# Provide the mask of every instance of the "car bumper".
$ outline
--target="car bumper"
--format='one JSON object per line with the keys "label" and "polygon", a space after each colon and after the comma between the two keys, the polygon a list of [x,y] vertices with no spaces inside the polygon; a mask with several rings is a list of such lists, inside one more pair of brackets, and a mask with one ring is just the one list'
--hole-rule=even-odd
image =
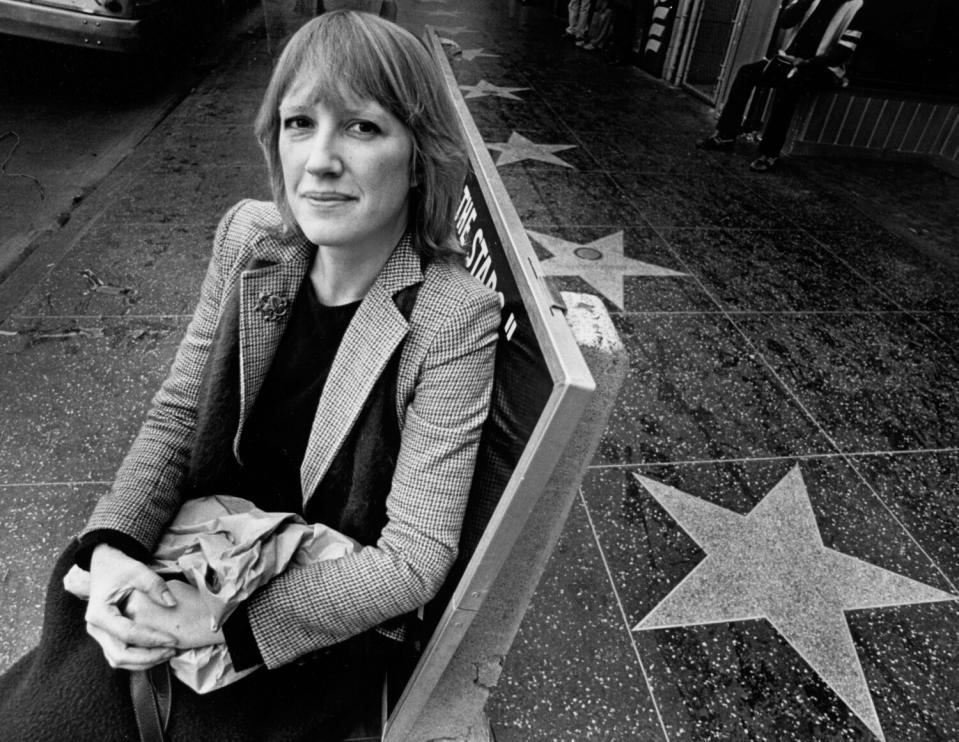
{"label": "car bumper", "polygon": [[0,0],[0,32],[13,35],[58,43],[122,52],[142,51],[147,43],[148,19],[118,19],[11,0]]}

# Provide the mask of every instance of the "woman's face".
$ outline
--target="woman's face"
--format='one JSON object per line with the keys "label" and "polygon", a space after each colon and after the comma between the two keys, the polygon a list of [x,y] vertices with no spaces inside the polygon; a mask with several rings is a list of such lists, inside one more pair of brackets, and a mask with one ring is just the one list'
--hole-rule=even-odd
{"label": "woman's face", "polygon": [[413,142],[404,125],[392,114],[374,101],[352,97],[341,107],[311,101],[310,88],[305,85],[294,85],[280,103],[279,151],[288,202],[299,227],[312,243],[325,246],[377,249],[392,249],[406,228]]}

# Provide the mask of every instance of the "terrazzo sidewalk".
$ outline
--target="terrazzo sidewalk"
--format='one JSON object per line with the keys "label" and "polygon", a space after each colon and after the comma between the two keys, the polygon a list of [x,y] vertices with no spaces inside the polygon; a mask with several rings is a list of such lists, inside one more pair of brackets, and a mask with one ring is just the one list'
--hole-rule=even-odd
{"label": "terrazzo sidewalk", "polygon": [[[498,742],[697,740],[953,740],[959,738],[959,351],[959,279],[942,257],[956,251],[956,179],[916,171],[910,183],[934,181],[942,203],[921,203],[931,188],[889,188],[887,165],[846,169],[838,163],[785,161],[779,172],[757,177],[745,169],[752,151],[707,155],[692,147],[713,123],[705,106],[632,68],[612,68],[561,39],[563,20],[538,7],[497,0],[403,2],[400,20],[418,34],[428,22],[459,47],[453,70],[546,272],[560,288],[601,294],[630,353],[631,371],[602,444],[488,707]],[[248,36],[236,55],[187,98],[74,218],[87,224],[61,259],[47,268],[0,326],[0,576],[0,668],[8,665],[36,636],[42,587],[55,554],[107,486],[171,357],[195,300],[218,216],[240,197],[266,198],[265,175],[249,128],[279,39],[300,18],[291,10]],[[114,291],[94,290],[82,271],[90,271]]]}

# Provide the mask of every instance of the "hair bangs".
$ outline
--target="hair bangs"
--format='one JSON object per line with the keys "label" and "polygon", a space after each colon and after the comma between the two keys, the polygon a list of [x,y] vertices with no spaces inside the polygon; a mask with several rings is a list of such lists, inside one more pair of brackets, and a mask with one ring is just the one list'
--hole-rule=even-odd
{"label": "hair bangs", "polygon": [[350,22],[345,12],[330,13],[327,23],[317,26],[311,40],[300,46],[301,53],[291,68],[287,90],[283,91],[284,98],[295,87],[308,88],[302,93],[309,104],[321,103],[340,108],[347,108],[361,101],[373,101],[380,105],[409,127],[417,117],[415,113],[423,107],[415,99],[416,93],[404,81],[409,78],[396,68],[395,50],[388,48],[392,39],[377,28]]}

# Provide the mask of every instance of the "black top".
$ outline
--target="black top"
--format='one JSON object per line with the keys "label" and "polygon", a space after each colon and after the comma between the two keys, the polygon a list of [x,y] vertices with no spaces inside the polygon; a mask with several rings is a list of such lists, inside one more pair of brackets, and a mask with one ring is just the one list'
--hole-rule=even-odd
{"label": "black top", "polygon": [[304,457],[319,399],[341,340],[360,302],[334,307],[323,306],[317,299],[310,280],[306,276],[297,294],[289,322],[247,422],[240,446],[241,467],[237,495],[253,502],[262,510],[270,512],[292,512],[303,515],[300,467]]}
{"label": "black top", "polygon": [[[303,510],[300,471],[320,396],[342,338],[360,302],[328,308],[320,303],[307,276],[303,281],[296,297],[289,321],[246,425],[240,446],[241,465],[236,494],[253,502],[263,511],[298,513],[313,521]],[[224,624],[223,630],[235,669],[240,670],[262,663],[262,658],[253,635],[245,605],[241,605]]]}

